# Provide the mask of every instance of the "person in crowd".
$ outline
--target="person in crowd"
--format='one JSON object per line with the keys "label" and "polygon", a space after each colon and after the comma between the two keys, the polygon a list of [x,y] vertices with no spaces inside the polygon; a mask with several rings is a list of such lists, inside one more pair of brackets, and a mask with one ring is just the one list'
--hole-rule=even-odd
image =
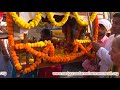
{"label": "person in crowd", "polygon": [[[37,71],[37,69],[35,70],[30,72],[26,74],[18,73],[17,74],[17,78],[36,78],[37,76],[38,69]],[[27,22],[29,23],[34,19],[32,19]],[[30,57],[30,54],[28,54],[27,57]],[[35,40],[35,37],[32,38]],[[28,34],[27,35],[28,37]]]}
{"label": "person in crowd", "polygon": [[6,33],[6,24],[7,26],[6,21],[6,14],[5,13],[1,16],[3,16],[0,21],[0,34],[1,32],[0,39],[0,71],[2,74],[1,73],[0,78],[16,78],[16,72],[13,61],[10,54],[8,43],[8,35]]}
{"label": "person in crowd", "polygon": [[[0,72],[4,74],[0,75],[0,78],[12,78],[16,77],[16,73],[14,73],[15,69],[14,70],[14,65],[10,56],[8,44],[8,40],[6,36],[5,37],[1,37],[0,35]],[[0,31],[1,34],[4,32]]]}
{"label": "person in crowd", "polygon": [[116,13],[113,15],[112,26],[111,31],[111,35],[107,41],[105,45],[105,48],[104,48],[99,44],[95,42],[92,42],[93,48],[93,49],[96,53],[96,55],[105,63],[101,65],[105,66],[102,72],[106,72],[113,63],[113,62],[110,58],[112,57],[109,55],[109,51],[111,50],[112,43],[115,37],[120,34],[120,13]]}
{"label": "person in crowd", "polygon": [[51,40],[52,39],[52,35],[51,30],[47,29],[43,29],[41,32],[41,37],[40,41]]}
{"label": "person in crowd", "polygon": [[[38,78],[59,78],[59,76],[52,75],[52,72],[61,72],[61,65],[57,65],[57,66],[46,67],[44,68],[40,68],[38,72]],[[47,29],[43,29],[41,32],[41,37],[40,41],[49,40],[53,39],[52,38],[52,35],[51,30]]]}
{"label": "person in crowd", "polygon": [[[98,21],[99,25],[98,38],[98,43],[103,47],[105,47],[105,45],[108,39],[107,34],[107,32],[111,29],[112,25],[111,24],[108,20],[104,19],[101,19]],[[92,62],[94,61],[91,61],[87,59],[87,60],[84,61],[82,65],[83,66],[85,71],[96,71],[97,70],[98,72],[99,68],[99,67],[96,66],[98,65],[92,65]],[[104,64],[103,65],[104,62],[103,61],[99,59],[99,61],[100,61],[98,66],[100,66],[100,72],[101,70],[102,72],[105,67],[103,66]]]}
{"label": "person in crowd", "polygon": [[111,59],[113,63],[114,64],[110,66],[112,67],[108,70],[114,72],[118,72],[118,75],[117,73],[118,76],[113,76],[111,77],[120,78],[120,35],[119,35],[115,37],[112,43],[112,47],[110,48],[112,48],[110,52],[109,53],[110,57],[111,56],[110,60]]}
{"label": "person in crowd", "polygon": [[[62,72],[78,72],[83,70],[82,63],[82,61],[78,61],[80,62],[75,62],[63,64],[62,67]],[[76,32],[76,26],[75,25],[77,24],[71,21],[70,23],[70,21],[68,22],[62,27],[62,31],[64,34],[66,40],[68,41],[67,38],[68,40],[67,35],[67,34],[70,27],[71,31],[71,41],[70,42],[72,42],[72,40],[73,40],[76,33],[75,30]],[[64,75],[66,76],[61,76],[61,78],[79,78],[79,76],[73,76],[75,75],[70,76],[68,75]],[[68,49],[70,52],[72,48],[73,51],[73,48],[70,47],[72,47],[72,44],[68,42],[66,42],[66,47],[70,49]],[[68,51],[68,53],[69,53],[69,52]],[[69,27],[69,28],[68,28],[68,27]]]}

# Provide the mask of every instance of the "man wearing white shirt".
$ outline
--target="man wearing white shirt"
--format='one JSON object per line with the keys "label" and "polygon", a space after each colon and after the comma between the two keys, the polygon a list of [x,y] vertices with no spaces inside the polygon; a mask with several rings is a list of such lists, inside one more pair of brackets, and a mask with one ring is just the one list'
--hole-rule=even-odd
{"label": "man wearing white shirt", "polygon": [[114,37],[120,34],[120,13],[116,13],[113,15],[113,19],[111,31],[112,35],[111,35],[106,43],[105,48],[101,47],[98,43],[93,42],[92,45],[93,43],[93,50],[96,51],[97,56],[104,62],[104,63],[101,65],[105,68],[101,69],[101,72],[106,72],[113,63],[109,54],[109,52],[111,49],[112,43],[114,39]]}
{"label": "man wearing white shirt", "polygon": [[[109,30],[110,30],[112,26],[110,22],[111,21],[109,21],[105,19],[101,19],[98,21],[99,25],[98,36],[98,41],[97,42],[103,47],[105,47],[106,41],[107,43],[108,37],[106,35]],[[96,67],[97,68],[96,65],[92,65],[92,61],[91,61],[87,59],[87,60],[84,61],[82,65],[83,65],[84,69],[87,71],[96,71]],[[104,65],[104,60],[100,60],[99,58],[100,64],[99,62],[100,70],[100,71],[104,71],[101,69],[104,69],[103,63]],[[97,70],[98,70],[99,69],[97,69]]]}

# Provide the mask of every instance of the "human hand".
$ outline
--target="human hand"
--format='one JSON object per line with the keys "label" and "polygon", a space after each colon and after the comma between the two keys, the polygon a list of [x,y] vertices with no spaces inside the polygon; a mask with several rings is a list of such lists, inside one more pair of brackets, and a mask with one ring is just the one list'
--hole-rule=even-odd
{"label": "human hand", "polygon": [[91,64],[90,60],[86,59],[88,60],[85,60],[82,64],[83,68],[87,71],[88,71],[89,67]]}
{"label": "human hand", "polygon": [[92,65],[90,60],[86,59],[88,60],[85,60],[82,64],[83,67],[85,71],[91,71],[89,72],[96,71],[97,70],[96,66]]}
{"label": "human hand", "polygon": [[92,47],[93,45],[92,50],[96,52],[100,49],[101,45],[95,42],[92,42]]}
{"label": "human hand", "polygon": [[90,33],[85,33],[85,36],[89,37],[90,40],[93,41],[93,39]]}

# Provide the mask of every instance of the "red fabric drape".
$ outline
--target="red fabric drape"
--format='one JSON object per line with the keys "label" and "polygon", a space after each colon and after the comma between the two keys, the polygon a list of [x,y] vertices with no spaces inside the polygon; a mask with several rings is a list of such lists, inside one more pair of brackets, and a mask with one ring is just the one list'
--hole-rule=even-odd
{"label": "red fabric drape", "polygon": [[2,17],[5,12],[0,12],[0,19]]}

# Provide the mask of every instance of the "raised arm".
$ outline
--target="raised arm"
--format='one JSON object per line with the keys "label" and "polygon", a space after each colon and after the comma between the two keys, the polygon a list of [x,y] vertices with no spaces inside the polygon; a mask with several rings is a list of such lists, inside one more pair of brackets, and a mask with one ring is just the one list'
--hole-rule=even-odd
{"label": "raised arm", "polygon": [[93,49],[96,53],[97,55],[100,59],[105,61],[108,65],[112,64],[111,56],[109,54],[109,50],[108,52],[105,48],[101,47],[101,45],[95,42],[92,42],[93,48]]}

